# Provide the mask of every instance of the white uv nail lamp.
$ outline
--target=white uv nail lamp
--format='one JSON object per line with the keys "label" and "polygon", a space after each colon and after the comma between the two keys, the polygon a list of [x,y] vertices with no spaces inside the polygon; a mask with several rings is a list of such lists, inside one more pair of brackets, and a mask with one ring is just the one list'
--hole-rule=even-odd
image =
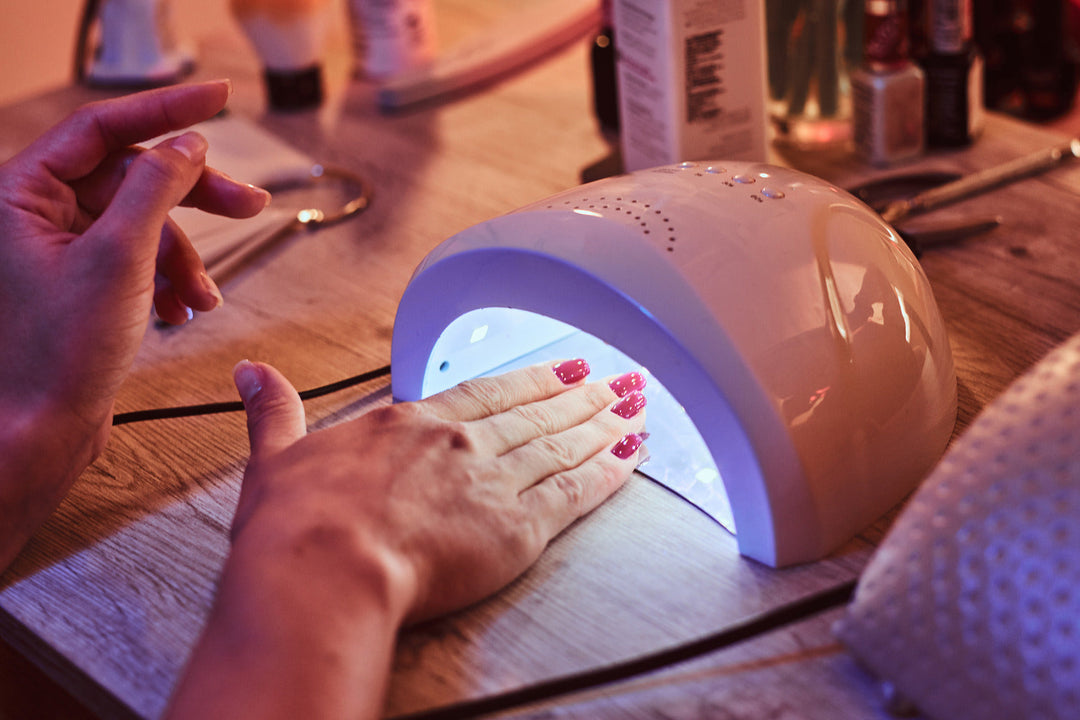
{"label": "white uv nail lamp", "polygon": [[438,245],[416,269],[399,304],[392,340],[392,391],[397,400],[418,400],[470,378],[551,357],[586,357],[597,377],[643,366],[649,377],[647,419],[651,459],[641,468],[735,532],[740,553],[774,567],[822,558],[873,522],[911,491],[943,453],[956,418],[956,382],[947,336],[925,274],[897,234],[864,204],[832,185],[802,173],[769,165],[728,162],[665,166],[587,184],[469,228]]}

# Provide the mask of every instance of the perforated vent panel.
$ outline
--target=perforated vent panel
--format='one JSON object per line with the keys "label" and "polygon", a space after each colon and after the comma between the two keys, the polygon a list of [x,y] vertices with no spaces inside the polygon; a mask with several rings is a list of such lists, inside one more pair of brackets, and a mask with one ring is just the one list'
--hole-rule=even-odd
{"label": "perforated vent panel", "polygon": [[[797,174],[779,178],[776,169],[766,165],[742,163],[728,167],[719,165],[684,162],[674,165],[654,168],[634,174],[639,179],[655,175],[679,179],[680,185],[651,182],[625,183],[618,188],[620,177],[596,182],[554,197],[536,205],[547,210],[566,211],[599,216],[632,227],[648,242],[659,250],[674,253],[679,249],[680,231],[679,217],[686,221],[687,200],[703,192],[702,202],[710,203],[714,197],[728,218],[741,216],[748,206],[763,206],[776,202],[791,203],[785,199],[794,187],[805,184]],[[684,221],[682,231],[689,231]]]}
{"label": "perforated vent panel", "polygon": [[600,196],[584,197],[564,200],[561,204],[550,204],[545,207],[551,209],[562,208],[599,214],[636,226],[645,238],[663,244],[667,251],[674,252],[677,240],[676,228],[671,218],[661,210],[654,208],[651,200],[617,196]]}
{"label": "perforated vent panel", "polygon": [[1056,350],[1012,386],[977,419],[915,495],[865,571],[850,609],[837,627],[837,634],[876,674],[892,683],[929,717],[953,720],[976,718],[1072,719],[1080,717],[1080,334]]}

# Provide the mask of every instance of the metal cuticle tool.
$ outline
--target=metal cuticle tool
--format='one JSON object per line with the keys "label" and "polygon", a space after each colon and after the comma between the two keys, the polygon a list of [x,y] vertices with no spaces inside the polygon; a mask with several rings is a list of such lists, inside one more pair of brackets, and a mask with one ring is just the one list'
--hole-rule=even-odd
{"label": "metal cuticle tool", "polygon": [[[302,231],[312,232],[346,220],[362,212],[370,206],[373,194],[371,183],[357,173],[340,168],[316,164],[304,175],[267,183],[262,186],[272,194],[306,191],[332,191],[333,201],[324,200],[299,209],[278,227],[254,233],[204,261],[206,272],[219,286],[233,277],[246,266],[295,233]],[[157,319],[154,326],[162,329],[180,327]],[[341,202],[340,197],[348,198]]]}
{"label": "metal cuticle tool", "polygon": [[851,193],[866,203],[897,231],[917,256],[928,248],[950,244],[997,227],[1003,220],[998,216],[985,216],[963,221],[913,227],[901,225],[908,219],[1030,176],[1039,174],[1080,156],[1080,137],[969,175],[946,172],[907,173],[876,179],[850,189]]}
{"label": "metal cuticle tool", "polygon": [[351,171],[317,164],[313,166],[309,176],[266,184],[265,188],[272,194],[318,187],[333,183],[341,186],[341,191],[346,193],[349,200],[329,208],[305,207],[300,209],[278,228],[264,233],[256,233],[206,262],[206,271],[219,286],[256,258],[292,234],[301,230],[312,231],[333,225],[356,215],[365,210],[371,204],[372,192],[371,185],[361,176]]}
{"label": "metal cuticle tool", "polygon": [[1080,138],[1074,138],[1063,144],[1041,150],[999,165],[974,173],[906,198],[895,200],[879,212],[886,222],[894,225],[911,216],[928,212],[943,206],[990,190],[998,187],[1051,169],[1064,162],[1080,156]]}

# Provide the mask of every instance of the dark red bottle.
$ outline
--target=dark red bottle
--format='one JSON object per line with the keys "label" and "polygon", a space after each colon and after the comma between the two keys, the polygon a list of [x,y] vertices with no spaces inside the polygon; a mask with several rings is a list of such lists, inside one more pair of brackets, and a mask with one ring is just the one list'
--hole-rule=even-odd
{"label": "dark red bottle", "polygon": [[973,32],[971,0],[930,0],[927,10],[927,53],[920,61],[926,77],[926,141],[929,146],[952,147],[970,144],[980,131],[983,123],[983,60],[973,40]]}

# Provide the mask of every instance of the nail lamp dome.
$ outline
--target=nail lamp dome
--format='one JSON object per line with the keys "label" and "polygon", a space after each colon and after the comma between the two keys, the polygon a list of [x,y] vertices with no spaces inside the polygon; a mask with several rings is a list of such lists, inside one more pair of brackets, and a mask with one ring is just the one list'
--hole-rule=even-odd
{"label": "nail lamp dome", "polygon": [[[922,268],[895,232],[861,202],[826,182],[792,170],[760,164],[727,162],[659,167],[584,185],[464,230],[436,247],[418,266],[399,304],[392,340],[392,392],[399,400],[416,400],[502,365],[578,329],[607,343],[647,368],[697,430],[720,476],[742,554],[776,567],[822,558],[880,517],[910,493],[939,458],[949,440],[956,415],[956,383],[946,332]],[[653,398],[646,423],[655,438]],[[693,492],[675,488],[697,504]]]}

